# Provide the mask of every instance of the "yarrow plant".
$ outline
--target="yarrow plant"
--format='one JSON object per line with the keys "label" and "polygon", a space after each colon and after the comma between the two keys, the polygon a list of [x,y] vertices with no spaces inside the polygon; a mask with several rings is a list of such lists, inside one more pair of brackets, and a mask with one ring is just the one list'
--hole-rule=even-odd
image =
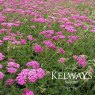
{"label": "yarrow plant", "polygon": [[[94,4],[95,0],[0,0],[0,95],[35,95],[72,95],[75,93],[81,95],[81,93],[85,95],[94,95],[94,86],[95,82],[93,78],[94,78],[95,64],[94,66],[95,60],[95,53],[94,55],[95,49],[95,34],[94,36],[95,30],[95,21],[94,17],[95,13],[94,9],[95,5]],[[86,72],[86,73],[90,74],[89,77],[92,76],[92,82],[90,82],[89,78],[86,80],[81,79],[81,81],[77,79],[77,82],[72,82],[72,80],[69,81],[72,83],[72,87],[68,84],[67,86],[68,80],[64,81],[61,77],[60,73],[56,76],[58,72],[62,72],[62,73],[69,72],[82,73]],[[53,74],[54,80],[51,78],[52,72],[53,70],[57,72]],[[75,87],[77,89],[77,93],[75,89]],[[60,80],[57,79],[60,78]]]}

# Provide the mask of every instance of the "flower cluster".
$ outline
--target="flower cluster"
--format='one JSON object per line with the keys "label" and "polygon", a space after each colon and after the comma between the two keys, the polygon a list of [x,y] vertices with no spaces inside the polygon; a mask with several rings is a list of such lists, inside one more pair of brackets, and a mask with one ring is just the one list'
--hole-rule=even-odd
{"label": "flower cluster", "polygon": [[73,58],[77,61],[78,65],[79,65],[83,68],[85,68],[87,63],[86,58],[84,55],[78,55],[80,56],[74,55]]}
{"label": "flower cluster", "polygon": [[50,49],[56,50],[56,46],[54,45],[52,41],[48,40],[43,41],[43,43]]}
{"label": "flower cluster", "polygon": [[14,79],[8,79],[5,81],[6,85],[9,85],[10,86],[14,84]]}
{"label": "flower cluster", "polygon": [[57,52],[60,54],[64,54],[65,52],[65,50],[61,47],[59,48],[58,48]]}
{"label": "flower cluster", "polygon": [[28,67],[33,67],[33,69],[38,69],[39,68],[39,64],[38,61],[33,61],[29,62],[25,65]]}
{"label": "flower cluster", "polygon": [[45,30],[39,33],[43,35],[47,38],[51,38],[55,31],[53,30]]}
{"label": "flower cluster", "polygon": [[36,79],[42,79],[45,75],[45,71],[41,68],[37,68],[39,69],[24,69],[20,72],[16,78],[17,83],[21,85],[24,85],[28,82],[34,83],[38,80]]}
{"label": "flower cluster", "polygon": [[43,47],[39,45],[35,45],[34,47],[34,51],[35,53],[39,53],[43,51]]}
{"label": "flower cluster", "polygon": [[68,43],[70,44],[77,40],[79,38],[76,36],[68,36],[68,40],[69,38]]}
{"label": "flower cluster", "polygon": [[25,89],[22,94],[23,95],[34,95],[33,91],[29,90],[30,89]]}
{"label": "flower cluster", "polygon": [[18,68],[21,66],[17,63],[13,62],[8,62],[7,68],[7,72],[11,74],[16,73]]}
{"label": "flower cluster", "polygon": [[64,63],[65,59],[63,57],[58,60],[60,63]]}
{"label": "flower cluster", "polygon": [[[83,50],[83,46],[80,50],[79,44],[83,44],[84,47],[84,43],[82,43],[82,41],[87,42],[86,46],[87,52],[84,51],[84,54],[88,54],[86,55],[89,56],[89,49],[93,49],[94,47],[90,48],[89,43],[92,47],[93,46],[95,41],[94,37],[95,29],[95,25],[94,12],[92,9],[95,5],[91,3],[92,8],[84,8],[84,6],[90,6],[90,1],[94,1],[92,0],[0,0],[0,81],[3,81],[1,85],[7,85],[7,87],[12,86],[16,87],[17,86],[25,87],[29,88],[31,83],[35,83],[40,80],[43,79],[46,74],[52,70],[52,68],[56,69],[58,65],[58,70],[60,70],[60,64],[52,64],[56,62],[60,63],[64,63],[69,60],[70,60],[71,63],[73,53],[74,54],[73,59],[77,62],[78,66],[82,66],[81,67],[86,69],[87,64],[87,60],[85,56],[83,55],[74,55],[83,53],[82,48]],[[34,94],[31,90],[27,89],[26,88],[22,94],[23,95],[34,95]],[[62,64],[67,68],[63,68],[65,72],[65,69],[69,68],[70,65],[66,64]],[[80,7],[78,6],[83,5],[82,12],[79,11]],[[90,72],[94,73],[94,69],[90,67]],[[38,62],[42,62],[44,63],[40,68],[40,63]],[[90,57],[94,57],[94,53],[92,53]],[[65,8],[64,4],[69,6]],[[45,93],[40,93],[45,95],[47,94]],[[79,4],[77,3],[82,3],[83,1],[83,4]],[[17,64],[16,62],[15,60],[17,60]],[[47,72],[44,71],[46,70]],[[29,85],[26,84],[28,83]]]}

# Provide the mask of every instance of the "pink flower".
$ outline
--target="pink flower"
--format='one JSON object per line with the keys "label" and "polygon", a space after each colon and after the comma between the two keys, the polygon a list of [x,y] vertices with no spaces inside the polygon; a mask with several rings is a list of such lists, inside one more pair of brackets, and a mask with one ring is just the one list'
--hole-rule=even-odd
{"label": "pink flower", "polygon": [[13,23],[7,23],[7,27],[10,28],[13,26],[15,26],[15,24]]}
{"label": "pink flower", "polygon": [[6,27],[8,28],[12,28],[10,27],[14,26],[14,23],[6,23]]}
{"label": "pink flower", "polygon": [[63,57],[58,60],[60,63],[64,63],[64,59],[65,60]]}
{"label": "pink flower", "polygon": [[21,25],[19,24],[14,24],[15,27],[19,27]]}
{"label": "pink flower", "polygon": [[77,55],[73,55],[74,60],[77,60],[78,56]]}
{"label": "pink flower", "polygon": [[34,51],[35,53],[39,53],[43,51],[43,47],[42,47],[39,45],[35,45],[34,47]]}
{"label": "pink flower", "polygon": [[38,61],[33,61],[29,62],[25,65],[28,67],[32,66],[34,69],[38,69],[39,68],[39,64]]}
{"label": "pink flower", "polygon": [[29,90],[30,89],[25,89],[22,94],[23,95],[34,95],[33,91]]}
{"label": "pink flower", "polygon": [[0,55],[0,61],[2,61],[5,57],[1,52]]}
{"label": "pink flower", "polygon": [[2,80],[4,76],[4,75],[1,71],[0,73],[0,80]]}
{"label": "pink flower", "polygon": [[65,28],[66,30],[72,33],[75,33],[77,31],[74,29],[75,28],[69,25],[66,25]]}
{"label": "pink flower", "polygon": [[4,22],[0,25],[4,26],[7,26],[7,23]]}
{"label": "pink flower", "polygon": [[64,24],[70,26],[70,28],[74,28],[69,25],[73,25],[71,24],[73,23],[68,21]]}
{"label": "pink flower", "polygon": [[37,75],[38,79],[42,79],[45,75],[45,71],[41,68],[37,69]]}
{"label": "pink flower", "polygon": [[77,23],[73,25],[75,25],[75,27],[79,27],[83,25],[81,23]]}
{"label": "pink flower", "polygon": [[47,40],[43,41],[43,43],[50,49],[56,50],[56,46],[51,42],[53,41]]}
{"label": "pink flower", "polygon": [[52,35],[51,34],[47,34],[46,36],[45,34],[45,38],[51,38]]}
{"label": "pink flower", "polygon": [[20,66],[20,65],[14,62],[8,62],[8,65],[6,66],[10,67],[19,68]]}
{"label": "pink flower", "polygon": [[52,39],[56,41],[61,40],[59,39],[64,39],[65,37],[63,34],[59,35],[61,33],[57,34],[57,36],[53,36]]}
{"label": "pink flower", "polygon": [[4,36],[3,39],[3,41],[9,41],[7,40],[11,41],[15,41],[16,40],[15,37],[9,36]]}
{"label": "pink flower", "polygon": [[43,17],[39,17],[41,18],[38,18],[38,22],[45,23],[46,21]]}
{"label": "pink flower", "polygon": [[45,38],[51,38],[54,33],[54,30],[45,30],[39,33],[45,36]]}
{"label": "pink flower", "polygon": [[27,81],[27,78],[29,70],[27,69],[23,69],[18,75],[16,78],[17,83],[21,85],[25,85]]}
{"label": "pink flower", "polygon": [[7,79],[6,81],[6,85],[13,85],[14,83],[14,79]]}
{"label": "pink flower", "polygon": [[36,79],[42,79],[44,77],[45,73],[45,71],[41,68],[37,68],[39,69],[24,69],[20,72],[16,78],[16,82],[21,85],[24,85],[28,82],[34,83],[38,80]]}
{"label": "pink flower", "polygon": [[28,78],[29,82],[35,83],[37,79],[37,74],[36,69],[31,69],[28,73]]}
{"label": "pink flower", "polygon": [[15,40],[11,43],[17,45],[21,43],[20,41]]}
{"label": "pink flower", "polygon": [[42,17],[38,17],[40,18],[34,18],[34,20],[32,21],[36,22],[45,23],[47,21]]}
{"label": "pink flower", "polygon": [[75,41],[79,38],[77,36],[68,36],[69,40]]}
{"label": "pink flower", "polygon": [[7,31],[7,29],[3,28],[1,29],[0,30],[0,34],[1,34]]}
{"label": "pink flower", "polygon": [[32,35],[29,35],[27,36],[28,40],[32,41],[34,38],[33,39]]}
{"label": "pink flower", "polygon": [[58,35],[59,39],[64,39],[66,37],[63,35]]}
{"label": "pink flower", "polygon": [[62,18],[63,21],[68,21],[68,18]]}
{"label": "pink flower", "polygon": [[0,0],[0,2],[3,2],[5,0]]}
{"label": "pink flower", "polygon": [[60,47],[57,51],[58,53],[63,54],[65,53],[64,49]]}
{"label": "pink flower", "polygon": [[20,42],[23,46],[26,42],[26,40],[25,39],[21,39]]}
{"label": "pink flower", "polygon": [[83,26],[83,29],[86,30],[89,28],[87,26]]}
{"label": "pink flower", "polygon": [[94,33],[95,31],[95,29],[93,29],[90,31]]}
{"label": "pink flower", "polygon": [[56,41],[60,40],[59,39],[59,37],[57,36],[53,36],[52,39]]}
{"label": "pink flower", "polygon": [[68,40],[68,43],[71,44],[74,42],[72,40]]}
{"label": "pink flower", "polygon": [[17,72],[17,68],[11,67],[7,67],[7,72],[11,74],[15,74]]}
{"label": "pink flower", "polygon": [[69,44],[71,44],[79,38],[76,36],[68,36],[69,40],[68,41]]}
{"label": "pink flower", "polygon": [[63,32],[59,31],[61,32],[56,32],[57,35],[63,35]]}
{"label": "pink flower", "polygon": [[80,56],[74,55],[73,58],[77,61],[78,65],[82,66],[82,68],[85,68],[87,63],[86,59],[84,55],[78,55]]}
{"label": "pink flower", "polygon": [[41,32],[40,33],[40,34],[45,35],[49,34],[53,35],[55,31],[53,30],[45,30]]}
{"label": "pink flower", "polygon": [[16,79],[17,83],[21,85],[25,85],[27,81],[26,78],[27,77],[20,76],[16,77]]}

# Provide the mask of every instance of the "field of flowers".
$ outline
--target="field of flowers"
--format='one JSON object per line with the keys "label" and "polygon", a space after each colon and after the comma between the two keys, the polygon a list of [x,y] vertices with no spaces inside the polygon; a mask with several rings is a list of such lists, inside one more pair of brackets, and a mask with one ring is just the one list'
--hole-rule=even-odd
{"label": "field of flowers", "polygon": [[[0,0],[0,95],[95,95],[95,71],[94,73],[95,67],[95,0]],[[73,76],[70,76],[70,72],[71,74]],[[63,75],[67,74],[68,76]]]}

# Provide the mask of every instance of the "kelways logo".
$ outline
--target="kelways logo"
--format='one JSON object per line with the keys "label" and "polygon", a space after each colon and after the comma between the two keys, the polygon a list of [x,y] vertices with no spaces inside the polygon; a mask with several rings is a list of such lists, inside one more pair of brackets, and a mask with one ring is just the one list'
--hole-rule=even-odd
{"label": "kelways logo", "polygon": [[73,80],[82,79],[92,79],[92,75],[90,73],[86,72],[77,73],[75,72],[63,72],[65,73],[61,72],[53,71],[51,75],[52,75],[52,79],[60,79],[64,80],[73,79],[71,80],[75,79]]}

